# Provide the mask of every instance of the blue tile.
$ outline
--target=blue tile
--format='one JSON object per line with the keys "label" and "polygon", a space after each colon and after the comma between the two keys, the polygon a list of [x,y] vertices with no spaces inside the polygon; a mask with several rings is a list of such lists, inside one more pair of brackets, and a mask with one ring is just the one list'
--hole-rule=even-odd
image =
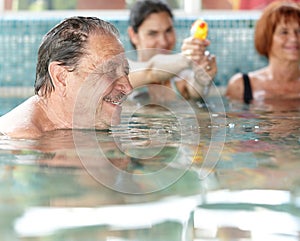
{"label": "blue tile", "polygon": [[[45,33],[62,19],[58,18],[28,19],[0,19],[0,86],[33,86],[35,75],[35,68],[38,48],[42,38]],[[245,16],[230,18],[220,16],[216,19],[210,18],[207,21],[210,27],[209,36],[211,43],[209,50],[217,56],[218,73],[215,79],[216,84],[222,86],[227,85],[228,79],[234,74],[241,71],[246,72],[266,65],[267,60],[256,53],[253,43],[253,33],[256,19],[245,19]],[[180,51],[180,45],[183,39],[189,36],[189,30],[194,19],[190,18],[175,18],[175,27],[178,39],[175,52]],[[127,33],[128,22],[126,18],[118,19],[107,19],[119,29],[121,41],[123,41],[126,50],[130,51],[132,48]]]}

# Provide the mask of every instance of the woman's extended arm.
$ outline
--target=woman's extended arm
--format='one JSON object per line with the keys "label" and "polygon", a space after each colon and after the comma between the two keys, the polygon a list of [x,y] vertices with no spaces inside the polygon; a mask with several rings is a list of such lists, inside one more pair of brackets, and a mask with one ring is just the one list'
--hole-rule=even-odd
{"label": "woman's extended arm", "polygon": [[158,54],[154,56],[147,62],[137,62],[129,60],[130,69],[131,69],[129,76],[130,81],[133,88],[152,83],[161,83],[166,81],[178,74],[183,70],[191,67],[191,60],[185,56],[181,54]]}

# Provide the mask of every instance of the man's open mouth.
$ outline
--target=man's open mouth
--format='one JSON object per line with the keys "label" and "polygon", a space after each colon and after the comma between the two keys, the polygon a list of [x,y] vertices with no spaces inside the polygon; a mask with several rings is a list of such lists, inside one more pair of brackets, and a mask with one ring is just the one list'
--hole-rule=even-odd
{"label": "man's open mouth", "polygon": [[104,97],[103,100],[106,102],[111,103],[115,105],[120,105],[126,100],[127,96],[126,94],[122,93],[118,94],[118,95],[113,97],[109,95]]}

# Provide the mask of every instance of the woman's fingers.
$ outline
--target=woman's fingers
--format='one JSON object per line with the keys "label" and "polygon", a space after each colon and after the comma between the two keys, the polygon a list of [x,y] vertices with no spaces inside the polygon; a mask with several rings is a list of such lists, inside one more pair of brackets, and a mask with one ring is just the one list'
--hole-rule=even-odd
{"label": "woman's fingers", "polygon": [[186,56],[189,59],[199,64],[201,64],[200,63],[206,55],[206,47],[211,43],[207,40],[202,40],[190,37],[184,40],[181,48],[182,52],[182,54]]}

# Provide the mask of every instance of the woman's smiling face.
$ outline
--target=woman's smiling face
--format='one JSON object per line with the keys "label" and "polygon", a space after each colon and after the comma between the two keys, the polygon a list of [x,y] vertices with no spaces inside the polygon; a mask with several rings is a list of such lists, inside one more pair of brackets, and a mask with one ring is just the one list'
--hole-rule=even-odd
{"label": "woman's smiling face", "polygon": [[274,32],[272,41],[272,45],[270,50],[269,57],[273,57],[289,61],[299,61],[300,59],[300,24],[297,22],[292,20],[288,21],[281,20],[277,25]]}
{"label": "woman's smiling face", "polygon": [[[157,13],[151,13],[142,23],[139,27],[137,33],[135,33],[131,36],[131,40],[135,45],[137,50],[142,50],[151,48],[153,50],[152,55],[159,53],[163,53],[171,51],[174,49],[176,42],[176,37],[172,19],[167,12],[161,12]],[[149,56],[146,57],[149,58]]]}

